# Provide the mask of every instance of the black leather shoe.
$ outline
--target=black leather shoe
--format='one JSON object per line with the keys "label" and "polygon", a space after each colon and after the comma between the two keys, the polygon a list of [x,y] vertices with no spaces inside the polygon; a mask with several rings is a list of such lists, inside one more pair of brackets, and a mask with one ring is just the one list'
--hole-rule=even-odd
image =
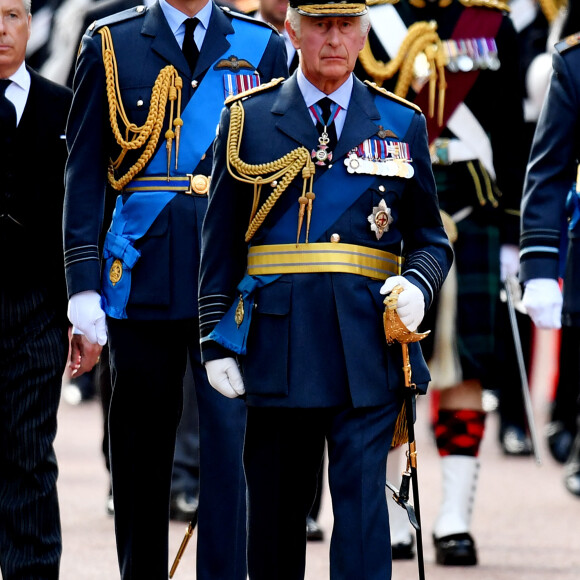
{"label": "black leather shoe", "polygon": [[396,543],[391,545],[392,553],[392,560],[409,560],[415,558],[414,540],[411,536],[411,542],[402,542]]}
{"label": "black leather shoe", "polygon": [[532,452],[532,446],[530,438],[525,433],[521,427],[513,425],[509,425],[502,428],[500,437],[502,449],[505,455],[520,456],[529,456]]}
{"label": "black leather shoe", "polygon": [[306,522],[307,541],[324,541],[324,534],[322,530],[314,519],[310,517],[307,517]]}
{"label": "black leather shoe", "polygon": [[198,505],[198,500],[194,495],[188,492],[180,492],[172,495],[170,503],[170,519],[175,521],[188,522],[192,521],[197,511]]}
{"label": "black leather shoe", "polygon": [[567,429],[562,421],[551,421],[546,428],[546,435],[548,446],[550,453],[555,460],[562,464],[566,462],[570,454],[574,438],[574,434]]}
{"label": "black leather shoe", "polygon": [[436,562],[441,565],[448,566],[471,566],[477,564],[477,557],[475,545],[473,538],[469,533],[461,533],[446,536],[439,538],[433,537],[436,553]]}

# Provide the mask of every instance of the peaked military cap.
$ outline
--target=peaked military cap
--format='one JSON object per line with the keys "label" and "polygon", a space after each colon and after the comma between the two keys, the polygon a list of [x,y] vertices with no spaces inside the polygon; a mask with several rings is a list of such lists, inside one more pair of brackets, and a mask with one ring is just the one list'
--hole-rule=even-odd
{"label": "peaked military cap", "polygon": [[347,17],[356,16],[361,16],[367,12],[367,7],[365,1],[359,2],[349,2],[345,0],[289,0],[290,7],[295,9],[301,15],[317,17],[336,16],[343,16]]}

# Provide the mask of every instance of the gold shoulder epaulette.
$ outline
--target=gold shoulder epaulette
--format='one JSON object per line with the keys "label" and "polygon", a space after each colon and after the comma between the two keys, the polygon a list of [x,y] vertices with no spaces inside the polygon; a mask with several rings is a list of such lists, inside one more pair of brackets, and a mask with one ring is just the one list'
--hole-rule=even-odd
{"label": "gold shoulder epaulette", "polygon": [[401,0],[367,0],[366,4],[368,5],[366,6],[371,6],[387,4],[396,4]]}
{"label": "gold shoulder epaulette", "polygon": [[366,80],[365,84],[377,92],[390,99],[398,102],[403,105],[413,109],[420,113],[423,113],[420,107],[414,103],[403,98],[379,86],[374,82]]}
{"label": "gold shoulder epaulette", "polygon": [[507,2],[503,2],[499,0],[459,0],[461,4],[467,7],[482,7],[499,10],[501,11],[510,12],[510,8]]}
{"label": "gold shoulder epaulette", "polygon": [[580,32],[569,35],[555,45],[555,49],[561,54],[574,47],[580,45]]}
{"label": "gold shoulder epaulette", "polygon": [[258,86],[234,95],[227,97],[224,104],[228,105],[236,101],[253,95],[264,91],[269,90],[281,83],[284,79],[284,77],[280,77],[267,82],[262,84]]}

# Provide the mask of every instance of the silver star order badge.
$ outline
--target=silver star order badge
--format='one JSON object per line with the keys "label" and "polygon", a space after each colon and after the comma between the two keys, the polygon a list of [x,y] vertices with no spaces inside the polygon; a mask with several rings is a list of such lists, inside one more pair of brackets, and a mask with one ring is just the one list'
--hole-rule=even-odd
{"label": "silver star order badge", "polygon": [[367,219],[371,225],[371,231],[375,232],[377,240],[381,238],[384,232],[389,230],[389,226],[393,221],[391,214],[391,209],[387,207],[387,206],[383,198],[377,207],[373,207],[373,213],[369,215]]}

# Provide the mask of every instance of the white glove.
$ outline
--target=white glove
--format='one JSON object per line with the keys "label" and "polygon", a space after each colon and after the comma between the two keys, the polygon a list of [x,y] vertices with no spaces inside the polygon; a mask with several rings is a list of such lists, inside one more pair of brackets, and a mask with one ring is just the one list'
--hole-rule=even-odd
{"label": "white glove", "polygon": [[508,277],[516,277],[519,271],[519,246],[512,244],[503,244],[500,248],[500,278],[503,283]]}
{"label": "white glove", "polygon": [[101,307],[101,298],[99,293],[93,290],[88,290],[72,295],[68,304],[68,317],[73,326],[93,344],[97,343],[102,346],[106,344],[107,340],[107,335],[106,316]]}
{"label": "white glove", "polygon": [[424,317],[425,309],[425,303],[423,294],[419,288],[413,284],[403,276],[390,276],[379,290],[382,295],[388,295],[396,285],[401,285],[404,289],[399,296],[396,311],[404,325],[412,332],[416,330]]}
{"label": "white glove", "polygon": [[235,398],[245,393],[245,389],[242,377],[237,364],[234,358],[228,357],[229,358],[218,359],[206,362],[205,367],[210,385],[221,394],[229,398]]}
{"label": "white glove", "polygon": [[558,282],[554,279],[542,278],[537,278],[526,281],[523,297],[523,304],[534,323],[538,328],[551,329],[559,329],[561,326],[561,317],[563,298]]}

